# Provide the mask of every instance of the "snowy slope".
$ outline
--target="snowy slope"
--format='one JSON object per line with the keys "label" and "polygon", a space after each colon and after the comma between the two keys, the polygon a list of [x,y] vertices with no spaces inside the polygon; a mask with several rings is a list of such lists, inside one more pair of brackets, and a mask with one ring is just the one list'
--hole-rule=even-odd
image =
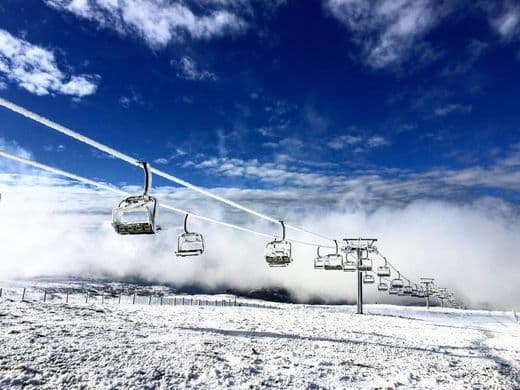
{"label": "snowy slope", "polygon": [[89,388],[259,388],[268,386],[278,388],[492,388],[509,389],[520,388],[520,328],[510,313],[437,309],[428,312],[423,308],[382,305],[366,305],[366,315],[356,315],[352,306],[316,306],[275,304],[273,308],[134,305],[128,304],[116,305],[113,300],[103,304],[22,302],[4,297],[0,301],[0,388],[76,388],[82,386]]}

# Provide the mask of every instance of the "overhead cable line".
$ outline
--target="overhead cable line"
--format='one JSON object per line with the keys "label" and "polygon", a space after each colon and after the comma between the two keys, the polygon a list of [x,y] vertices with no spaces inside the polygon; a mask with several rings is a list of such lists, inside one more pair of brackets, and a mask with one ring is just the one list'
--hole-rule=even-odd
{"label": "overhead cable line", "polygon": [[[42,116],[0,97],[0,105],[12,111],[52,129],[77,140],[101,151],[120,159],[132,165],[141,167],[141,161],[83,135]],[[273,223],[280,224],[279,220],[259,212],[216,194],[201,187],[195,185],[187,181],[152,167],[150,172],[175,183],[218,201]],[[309,234],[331,241],[335,240],[318,233],[313,232],[297,226],[286,224],[287,228],[303,233]]]}
{"label": "overhead cable line", "polygon": [[[132,194],[113,186],[96,181],[56,168],[41,163],[33,160],[28,159],[0,150],[0,156],[24,164],[32,166],[57,175],[62,176],[96,187],[113,192],[118,194],[127,196]],[[268,238],[272,238],[272,235],[260,232],[222,221],[217,220],[197,214],[165,204],[159,202],[159,206],[165,209],[184,215],[188,214],[194,218],[204,221],[260,236]],[[290,239],[289,241],[299,244],[316,247],[318,246],[333,249],[331,246],[324,246],[300,240]]]}

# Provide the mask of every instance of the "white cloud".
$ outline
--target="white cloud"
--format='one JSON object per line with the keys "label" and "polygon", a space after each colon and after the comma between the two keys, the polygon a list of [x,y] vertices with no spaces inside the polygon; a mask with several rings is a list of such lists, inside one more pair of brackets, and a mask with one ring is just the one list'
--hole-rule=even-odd
{"label": "white cloud", "polygon": [[435,58],[435,54],[422,38],[435,27],[447,10],[444,3],[431,0],[376,0],[372,1],[358,0],[324,0],[324,6],[332,15],[346,26],[353,34],[353,39],[363,50],[364,61],[374,68],[383,68],[389,66],[398,65],[407,60],[414,52],[424,59],[428,58]]}
{"label": "white cloud", "polygon": [[508,40],[520,37],[520,7],[517,2],[509,1],[503,2],[501,8],[496,4],[492,7],[489,8],[491,25],[502,38]]}
{"label": "white cloud", "polygon": [[218,78],[216,74],[204,69],[201,69],[195,61],[191,57],[185,56],[178,61],[172,60],[170,64],[177,69],[177,77],[187,80],[194,81],[216,81]]}
{"label": "white cloud", "polygon": [[[317,297],[355,300],[355,277],[341,272],[326,272],[313,270],[314,248],[294,245],[294,263],[285,270],[269,269],[262,258],[266,239],[191,219],[190,230],[203,233],[206,243],[205,255],[188,262],[177,260],[174,255],[176,236],[181,230],[182,216],[159,210],[159,223],[165,229],[157,236],[131,237],[118,236],[110,226],[111,210],[120,199],[110,193],[94,190],[49,176],[15,175],[2,173],[0,177],[2,192],[0,219],[8,227],[0,237],[3,258],[17,260],[0,262],[0,279],[41,276],[108,276],[114,278],[135,277],[178,285],[227,286],[246,289],[276,286],[286,287],[299,298]],[[308,191],[266,191],[228,188],[214,190],[219,194],[293,223],[333,237],[368,235],[379,238],[378,248],[408,277],[432,276],[440,284],[454,290],[470,304],[488,303],[494,307],[510,308],[520,294],[520,286],[516,281],[520,267],[511,254],[520,252],[520,226],[510,207],[492,199],[484,199],[462,205],[439,201],[414,201],[404,207],[360,207],[356,204],[330,204],[327,192],[313,198]],[[213,202],[204,202],[189,190],[167,187],[153,190],[159,201],[200,212],[207,216],[234,222],[260,231],[275,234],[279,227],[234,212]],[[368,287],[365,291],[367,301],[382,300],[375,290]],[[295,239],[316,240],[312,237],[290,231],[289,236]]]}
{"label": "white cloud", "polygon": [[144,103],[143,99],[141,94],[137,93],[133,88],[131,88],[129,94],[120,97],[119,101],[122,106],[126,108],[130,107],[131,104],[134,104],[143,105]]}
{"label": "white cloud", "polygon": [[337,150],[343,149],[348,146],[355,145],[356,145],[362,142],[363,138],[359,136],[349,135],[343,135],[336,137],[327,142],[327,146],[332,149]]}
{"label": "white cloud", "polygon": [[66,74],[59,68],[53,51],[34,45],[23,39],[18,38],[4,30],[0,29],[0,72],[4,75],[5,79],[36,95],[61,94],[79,97],[90,95],[96,92],[99,77],[95,75],[74,75]]}
{"label": "white cloud", "polygon": [[462,113],[468,113],[472,111],[472,106],[470,105],[454,104],[450,104],[448,105],[436,108],[434,112],[436,116],[445,116],[451,113],[457,112]]}
{"label": "white cloud", "polygon": [[189,38],[197,40],[207,39],[240,32],[247,28],[247,22],[236,12],[240,4],[226,1],[198,2],[191,9],[186,1],[153,0],[45,0],[46,4],[57,10],[70,12],[79,17],[93,21],[103,28],[112,29],[123,35],[132,35],[143,39],[150,47],[155,49],[164,47],[171,42],[179,42]]}
{"label": "white cloud", "polygon": [[170,156],[157,158],[152,161],[156,164],[160,165],[164,165],[168,164],[172,161],[187,154],[187,152],[181,148],[176,147],[174,151]]}
{"label": "white cloud", "polygon": [[329,140],[326,144],[328,148],[335,150],[341,150],[347,148],[353,148],[354,146],[356,152],[364,152],[369,150],[391,144],[389,140],[382,136],[376,135],[368,137],[364,137],[359,135],[347,134],[343,134],[345,135],[337,136]]}

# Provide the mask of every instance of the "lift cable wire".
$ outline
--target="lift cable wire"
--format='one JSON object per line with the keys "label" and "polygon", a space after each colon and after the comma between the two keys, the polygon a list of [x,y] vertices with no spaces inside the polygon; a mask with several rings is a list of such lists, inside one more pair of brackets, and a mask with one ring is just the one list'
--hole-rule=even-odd
{"label": "lift cable wire", "polygon": [[[115,149],[94,140],[26,109],[0,97],[0,105],[7,109],[39,123],[54,130],[77,140],[99,150],[122,160],[132,165],[141,167],[142,165],[140,161]],[[280,224],[279,220],[259,212],[206,190],[187,181],[157,169],[152,167],[150,172],[175,183],[218,201],[273,223]],[[304,233],[313,235],[329,241],[334,241],[333,239],[297,226],[286,224],[287,228]]]}
{"label": "lift cable wire", "polygon": [[[9,159],[16,161],[20,163],[32,166],[54,174],[62,176],[96,187],[126,196],[132,195],[131,194],[116,187],[67,172],[38,162],[33,160],[28,159],[0,150],[0,156]],[[159,206],[171,211],[184,215],[188,214],[194,218],[219,225],[249,233],[268,238],[272,238],[272,235],[260,232],[229,223],[202,216],[191,212],[161,203],[159,203]],[[289,239],[288,241],[295,243],[314,247],[318,246],[331,249],[336,247],[319,245],[301,240]]]}

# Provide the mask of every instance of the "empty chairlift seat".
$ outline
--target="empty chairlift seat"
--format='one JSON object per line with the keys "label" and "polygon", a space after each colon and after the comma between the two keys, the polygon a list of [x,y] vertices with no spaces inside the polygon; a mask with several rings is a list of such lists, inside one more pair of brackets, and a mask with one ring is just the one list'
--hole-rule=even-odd
{"label": "empty chairlift seat", "polygon": [[337,240],[334,240],[336,248],[336,252],[332,254],[328,254],[325,256],[324,267],[325,270],[343,270],[343,256],[339,253],[339,249],[338,245]]}
{"label": "empty chairlift seat", "polygon": [[372,269],[372,261],[368,256],[366,257],[361,258],[360,265],[359,263],[358,270],[361,271],[371,271]]}
{"label": "empty chairlift seat", "polygon": [[385,282],[380,278],[379,277],[378,291],[388,291],[388,284]]}
{"label": "empty chairlift seat", "polygon": [[267,263],[270,267],[286,267],[293,261],[292,256],[292,247],[290,242],[285,240],[285,227],[283,221],[280,221],[283,231],[282,235],[282,239],[276,239],[270,242],[266,245],[265,254],[265,259]]}
{"label": "empty chairlift seat", "polygon": [[367,273],[365,273],[363,277],[363,283],[366,284],[373,284],[375,283],[375,279],[374,275]]}
{"label": "empty chairlift seat", "polygon": [[391,287],[396,289],[400,289],[403,288],[404,284],[404,283],[400,276],[400,274],[398,271],[398,277],[391,280]]}
{"label": "empty chairlift seat", "polygon": [[132,196],[128,197],[120,202],[118,206],[113,210],[112,217],[112,225],[118,234],[127,235],[154,234],[160,229],[156,224],[156,219],[158,204],[157,198],[148,195],[151,185],[151,173],[148,163],[144,162],[142,163],[145,174],[145,178],[144,191],[142,195]]}
{"label": "empty chairlift seat", "polygon": [[383,266],[379,266],[377,269],[377,275],[380,277],[388,277],[391,275],[391,271],[389,266],[388,265],[386,258],[383,257],[385,262],[385,263]]}
{"label": "empty chairlift seat", "polygon": [[317,255],[314,260],[314,269],[323,269],[324,267],[325,260],[325,256],[321,256],[320,253],[320,248],[318,245],[317,250]]}
{"label": "empty chairlift seat", "polygon": [[187,221],[189,214],[186,214],[184,221],[184,232],[179,235],[177,239],[177,251],[174,253],[179,257],[198,256],[204,253],[204,240],[202,234],[187,231]]}

